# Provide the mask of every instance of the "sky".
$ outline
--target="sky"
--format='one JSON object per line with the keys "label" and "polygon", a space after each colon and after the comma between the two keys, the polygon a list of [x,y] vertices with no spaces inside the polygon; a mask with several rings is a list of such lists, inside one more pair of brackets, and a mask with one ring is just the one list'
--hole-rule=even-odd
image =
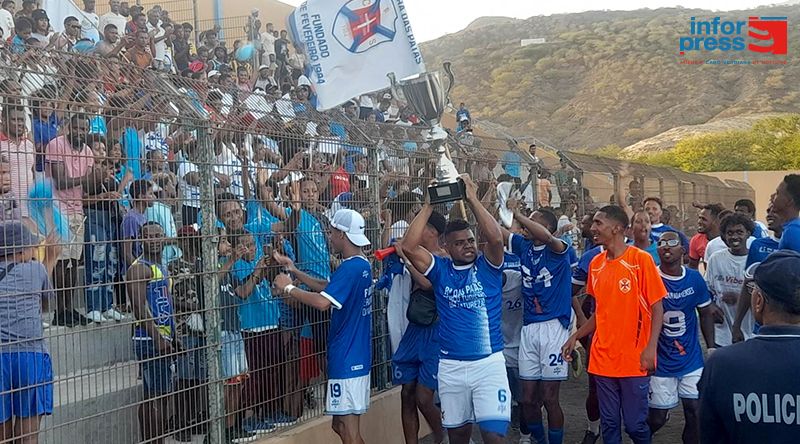
{"label": "sky", "polygon": [[[428,41],[449,33],[453,33],[461,30],[474,20],[483,16],[504,16],[524,19],[538,15],[548,15],[562,13],[572,13],[598,9],[617,10],[631,10],[645,8],[655,9],[662,7],[671,7],[679,5],[688,8],[700,8],[712,10],[727,10],[748,9],[762,4],[781,3],[783,0],[603,0],[599,2],[595,0],[544,1],[528,0],[405,0],[415,37],[420,42]],[[281,0],[285,3],[296,6],[304,0]]]}

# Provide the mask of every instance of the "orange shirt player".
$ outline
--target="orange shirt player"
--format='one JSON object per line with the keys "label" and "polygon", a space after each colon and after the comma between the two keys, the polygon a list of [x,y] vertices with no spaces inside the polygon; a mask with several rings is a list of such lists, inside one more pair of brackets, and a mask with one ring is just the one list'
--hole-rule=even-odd
{"label": "orange shirt player", "polygon": [[604,444],[617,444],[622,442],[620,412],[627,433],[635,444],[650,444],[651,435],[647,420],[648,415],[649,373],[655,371],[657,346],[663,318],[662,300],[667,293],[652,257],[646,252],[625,243],[624,234],[628,224],[628,219],[623,209],[617,206],[605,206],[595,214],[591,230],[595,244],[605,246],[604,250],[590,262],[586,292],[596,299],[596,311],[592,317],[568,339],[563,348],[563,357],[569,361],[577,340],[593,333],[589,370],[596,380],[601,419],[601,428]]}

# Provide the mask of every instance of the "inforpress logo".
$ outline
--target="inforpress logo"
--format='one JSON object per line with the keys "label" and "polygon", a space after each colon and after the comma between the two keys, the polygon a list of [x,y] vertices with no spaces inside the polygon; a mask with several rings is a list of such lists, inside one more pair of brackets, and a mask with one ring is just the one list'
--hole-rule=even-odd
{"label": "inforpress logo", "polygon": [[788,22],[787,17],[749,17],[747,21],[737,21],[723,20],[719,17],[715,17],[711,20],[701,20],[691,17],[689,35],[679,37],[679,54],[683,56],[702,51],[710,52],[719,51],[724,53],[739,52],[746,54],[747,52],[780,56],[786,56],[788,47]]}

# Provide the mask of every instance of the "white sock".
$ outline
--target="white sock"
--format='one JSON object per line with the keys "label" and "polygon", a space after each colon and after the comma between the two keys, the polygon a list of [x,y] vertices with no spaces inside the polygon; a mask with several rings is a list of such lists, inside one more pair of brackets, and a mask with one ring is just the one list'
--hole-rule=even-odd
{"label": "white sock", "polygon": [[600,425],[600,420],[595,420],[597,421],[588,421],[587,430],[591,432],[596,435],[599,435]]}

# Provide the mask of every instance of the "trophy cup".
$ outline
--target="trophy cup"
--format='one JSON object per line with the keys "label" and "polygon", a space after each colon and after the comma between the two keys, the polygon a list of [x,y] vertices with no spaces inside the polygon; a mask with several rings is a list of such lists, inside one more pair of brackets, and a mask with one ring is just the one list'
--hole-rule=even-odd
{"label": "trophy cup", "polygon": [[406,80],[398,81],[393,73],[388,74],[395,97],[402,95],[415,111],[418,117],[431,127],[426,137],[438,154],[439,158],[436,167],[436,175],[437,183],[428,187],[431,204],[435,204],[462,200],[465,196],[465,187],[453,162],[450,157],[449,149],[446,142],[448,136],[441,124],[441,116],[449,102],[449,94],[454,84],[454,76],[452,72],[450,62],[445,62],[442,67],[449,80],[447,91],[443,89],[439,72],[427,72]]}

